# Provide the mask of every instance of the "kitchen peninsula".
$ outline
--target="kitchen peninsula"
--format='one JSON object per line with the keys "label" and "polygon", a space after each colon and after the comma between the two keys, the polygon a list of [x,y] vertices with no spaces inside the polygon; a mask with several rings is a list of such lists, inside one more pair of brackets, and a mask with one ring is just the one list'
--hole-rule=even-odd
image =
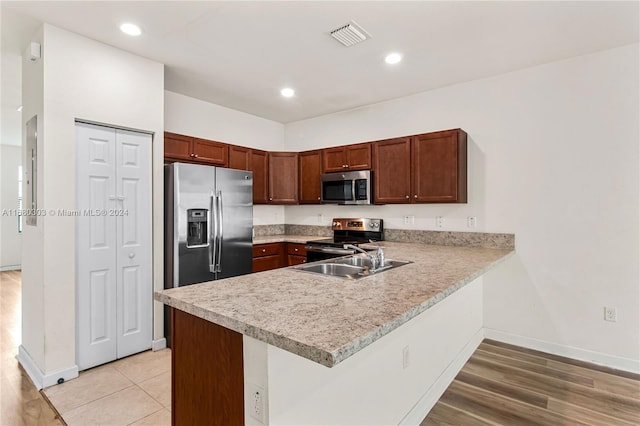
{"label": "kitchen peninsula", "polygon": [[413,261],[408,265],[355,281],[306,273],[286,268],[157,292],[155,298],[173,308],[172,413],[174,423],[247,424],[398,424],[429,408],[482,339],[482,274],[513,254],[513,246],[504,248],[462,247],[393,242],[385,241],[387,259]]}

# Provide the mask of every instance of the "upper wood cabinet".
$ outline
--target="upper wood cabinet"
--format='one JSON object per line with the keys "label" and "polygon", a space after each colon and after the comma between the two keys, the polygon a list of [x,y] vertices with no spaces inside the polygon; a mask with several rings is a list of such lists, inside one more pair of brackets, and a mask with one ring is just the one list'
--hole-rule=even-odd
{"label": "upper wood cabinet", "polygon": [[249,148],[233,145],[229,145],[229,158],[228,167],[234,169],[242,170],[251,171],[251,149]]}
{"label": "upper wood cabinet", "polygon": [[269,162],[269,166],[268,170],[269,182],[268,186],[269,190],[269,198],[268,202],[271,204],[298,204],[298,154],[294,152],[268,152]]}
{"label": "upper wood cabinet", "polygon": [[164,156],[174,160],[193,160],[193,155],[192,147],[193,137],[166,132],[164,134]]}
{"label": "upper wood cabinet", "polygon": [[430,133],[382,141],[373,144],[374,154],[374,202],[378,204],[395,203],[467,203],[467,135],[462,129],[455,129],[446,131]]}
{"label": "upper wood cabinet", "polygon": [[228,145],[224,143],[208,140],[167,132],[165,132],[164,139],[164,156],[171,160],[195,162],[209,164],[225,167],[228,165]]}
{"label": "upper wood cabinet", "polygon": [[374,202],[379,204],[396,203],[411,203],[411,137],[398,138],[380,141],[373,144],[374,174]]}
{"label": "upper wood cabinet", "polygon": [[313,150],[299,153],[299,204],[321,204],[321,185],[322,163],[322,150]]}
{"label": "upper wood cabinet", "polygon": [[413,136],[411,149],[412,167],[412,189],[414,202],[425,203],[467,203],[467,133],[460,129],[436,132]]}
{"label": "upper wood cabinet", "polygon": [[322,151],[323,163],[323,173],[356,170],[360,170],[371,169],[371,142],[323,149]]}
{"label": "upper wood cabinet", "polygon": [[256,150],[252,149],[250,155],[251,167],[250,171],[253,171],[253,200],[254,204],[268,204],[269,176],[269,160],[267,151]]}

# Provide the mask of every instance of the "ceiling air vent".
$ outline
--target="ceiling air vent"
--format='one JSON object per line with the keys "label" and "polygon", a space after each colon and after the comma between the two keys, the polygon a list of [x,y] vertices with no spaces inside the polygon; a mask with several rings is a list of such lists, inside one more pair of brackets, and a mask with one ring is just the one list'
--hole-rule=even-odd
{"label": "ceiling air vent", "polygon": [[371,38],[371,35],[353,21],[350,22],[332,31],[331,30],[330,35],[337,40],[342,44],[347,47],[351,46]]}

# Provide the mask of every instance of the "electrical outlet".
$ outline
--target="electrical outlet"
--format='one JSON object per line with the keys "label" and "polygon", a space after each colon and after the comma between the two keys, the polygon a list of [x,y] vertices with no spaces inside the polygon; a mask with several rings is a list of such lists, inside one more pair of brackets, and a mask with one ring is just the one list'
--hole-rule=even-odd
{"label": "electrical outlet", "polygon": [[404,224],[407,225],[414,225],[415,223],[415,216],[411,215],[407,215],[409,216],[404,216]]}
{"label": "electrical outlet", "polygon": [[403,369],[407,369],[408,368],[410,363],[410,359],[409,346],[405,346],[403,349],[402,353]]}
{"label": "electrical outlet", "polygon": [[251,393],[250,398],[250,403],[249,408],[250,416],[264,424],[265,422],[265,392],[263,388],[255,384],[249,384]]}
{"label": "electrical outlet", "polygon": [[615,307],[604,307],[604,320],[607,321],[613,322],[617,322],[617,311]]}
{"label": "electrical outlet", "polygon": [[445,218],[442,216],[437,216],[436,219],[436,226],[440,228],[444,227],[445,223]]}
{"label": "electrical outlet", "polygon": [[477,223],[476,218],[475,216],[468,216],[467,219],[467,226],[470,228],[475,228]]}

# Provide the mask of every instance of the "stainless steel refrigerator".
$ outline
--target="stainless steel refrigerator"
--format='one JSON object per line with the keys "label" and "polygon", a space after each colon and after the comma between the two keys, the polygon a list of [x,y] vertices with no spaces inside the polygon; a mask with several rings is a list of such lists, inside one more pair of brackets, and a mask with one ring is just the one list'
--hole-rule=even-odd
{"label": "stainless steel refrigerator", "polygon": [[[182,286],[231,277],[252,272],[253,196],[253,180],[251,172],[209,166],[180,163],[165,165],[165,274],[164,287],[169,288]],[[171,346],[171,317],[169,308],[165,307],[165,334],[167,345]]]}
{"label": "stainless steel refrigerator", "polygon": [[252,172],[210,166],[179,163],[165,165],[165,288],[175,287],[232,277],[252,272],[252,235],[253,223]]}

